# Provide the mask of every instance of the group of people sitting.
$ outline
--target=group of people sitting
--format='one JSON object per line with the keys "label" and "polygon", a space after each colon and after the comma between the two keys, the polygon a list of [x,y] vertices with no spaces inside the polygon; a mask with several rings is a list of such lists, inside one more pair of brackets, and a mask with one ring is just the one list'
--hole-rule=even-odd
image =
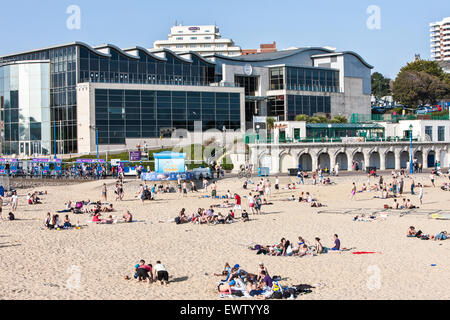
{"label": "group of people sitting", "polygon": [[[147,282],[150,284],[157,281],[160,281],[161,285],[165,284],[167,286],[169,282],[169,275],[165,267],[161,262],[162,261],[157,261],[155,265],[150,264],[146,264],[145,260],[140,260],[139,263],[134,266],[134,278],[141,282]],[[125,276],[124,279],[126,280],[130,280],[130,276]]]}
{"label": "group of people sitting", "polygon": [[288,201],[293,201],[309,203],[311,207],[323,207],[324,205],[316,200],[312,196],[309,192],[301,192],[300,197],[299,195],[298,199],[294,196],[296,195],[290,195],[292,196],[288,198]]}
{"label": "group of people sitting", "polygon": [[[114,211],[113,204],[105,203],[100,202],[102,201],[92,202],[89,200],[85,201],[78,201],[76,202],[72,201],[68,201],[65,205],[65,209],[56,212],[60,213],[64,213],[69,212],[76,214],[82,214],[87,213],[94,214],[102,212],[105,213],[112,212]],[[94,206],[90,207],[87,206]]]}
{"label": "group of people sitting", "polygon": [[[185,208],[182,209],[179,214],[174,220],[176,224],[192,223],[197,224],[217,225],[218,224],[230,224],[237,221],[239,219],[235,216],[235,212],[231,209],[227,214],[215,213],[214,206],[210,206],[208,210],[203,209],[205,208],[200,208],[188,218]],[[242,210],[242,221],[245,222],[249,221],[249,216],[246,210]]]}
{"label": "group of people sitting", "polygon": [[102,215],[98,212],[94,213],[92,221],[93,222],[97,224],[111,224],[120,222],[125,223],[129,223],[133,222],[133,217],[129,210],[128,209],[124,215],[123,214],[122,220],[115,218],[111,215],[110,215],[106,218],[101,218]]}
{"label": "group of people sitting", "polygon": [[222,297],[230,296],[245,297],[252,297],[258,299],[280,299],[284,298],[291,299],[295,299],[299,293],[310,292],[303,289],[298,286],[294,287],[282,286],[279,282],[282,278],[279,276],[271,276],[263,262],[259,263],[258,271],[254,273],[250,273],[243,270],[239,264],[235,264],[232,268],[229,263],[226,263],[224,269],[221,273],[215,273],[214,276],[227,277],[220,281],[217,288]]}
{"label": "group of people sitting", "polygon": [[387,209],[403,210],[404,209],[414,209],[419,208],[412,204],[412,203],[410,200],[410,199],[403,198],[401,205],[395,198],[392,206],[386,205],[384,205],[384,208]]}
{"label": "group of people sitting", "polygon": [[421,230],[416,231],[415,227],[411,225],[408,229],[407,233],[407,237],[415,238],[419,238],[422,240],[429,240],[429,239],[437,241],[438,240],[445,240],[450,239],[450,235],[446,231],[442,231],[435,235],[424,234]]}
{"label": "group of people sitting", "polygon": [[44,226],[48,229],[50,230],[54,229],[58,230],[59,229],[69,229],[73,228],[73,227],[70,220],[68,215],[65,215],[64,219],[62,222],[58,214],[51,215],[49,211],[44,222]]}
{"label": "group of people sitting", "polygon": [[334,236],[334,246],[331,248],[324,247],[321,242],[320,238],[316,237],[314,245],[309,245],[300,235],[298,238],[298,242],[296,247],[288,240],[282,238],[279,243],[271,245],[255,245],[248,248],[257,251],[257,254],[260,254],[276,256],[302,256],[319,254],[326,253],[331,250],[332,251],[341,251],[341,246],[340,241],[336,233]]}
{"label": "group of people sitting", "polygon": [[36,191],[32,193],[28,193],[26,198],[28,205],[42,204],[41,200],[38,196],[40,195],[47,194],[46,190],[45,193],[43,192]]}

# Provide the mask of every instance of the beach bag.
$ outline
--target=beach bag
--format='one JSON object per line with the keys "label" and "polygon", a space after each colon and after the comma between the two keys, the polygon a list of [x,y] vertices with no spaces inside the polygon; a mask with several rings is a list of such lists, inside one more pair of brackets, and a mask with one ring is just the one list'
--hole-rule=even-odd
{"label": "beach bag", "polygon": [[273,291],[272,298],[273,299],[282,299],[283,297],[283,293],[280,291],[275,291],[274,293]]}
{"label": "beach bag", "polygon": [[174,220],[176,224],[180,224],[181,220],[180,217],[176,217]]}

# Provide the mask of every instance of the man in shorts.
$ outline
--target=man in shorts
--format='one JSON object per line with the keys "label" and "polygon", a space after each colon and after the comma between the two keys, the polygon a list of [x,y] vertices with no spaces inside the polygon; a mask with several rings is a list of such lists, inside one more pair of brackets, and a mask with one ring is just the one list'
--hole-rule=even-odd
{"label": "man in shorts", "polygon": [[234,198],[236,202],[235,205],[234,210],[237,211],[235,210],[240,210],[242,213],[241,201],[241,197],[236,193],[234,193]]}

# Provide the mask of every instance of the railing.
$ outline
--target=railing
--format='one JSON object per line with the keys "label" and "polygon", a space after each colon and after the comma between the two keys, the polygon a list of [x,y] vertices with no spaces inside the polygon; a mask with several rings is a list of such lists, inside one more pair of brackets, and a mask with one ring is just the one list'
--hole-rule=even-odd
{"label": "railing", "polygon": [[441,115],[403,115],[381,114],[352,114],[350,122],[354,124],[358,123],[379,122],[397,122],[401,120],[449,120],[449,114]]}
{"label": "railing", "polygon": [[[246,144],[270,144],[277,143],[282,144],[305,143],[342,143],[344,139],[355,138],[364,139],[361,141],[354,140],[356,144],[362,142],[366,143],[389,142],[409,142],[410,138],[395,136],[383,138],[379,138],[349,137],[335,137],[331,138],[321,137],[294,138],[279,138],[278,142],[274,142],[274,140],[272,136],[267,137],[249,134],[245,136],[244,140]],[[423,141],[419,137],[413,137],[412,141],[416,142]]]}

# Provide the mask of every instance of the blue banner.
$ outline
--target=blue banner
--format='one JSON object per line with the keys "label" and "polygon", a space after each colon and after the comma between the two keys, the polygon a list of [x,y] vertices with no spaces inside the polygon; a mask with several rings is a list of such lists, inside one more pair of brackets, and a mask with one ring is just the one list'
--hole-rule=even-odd
{"label": "blue banner", "polygon": [[163,173],[151,172],[149,173],[143,173],[142,176],[142,180],[145,181],[177,181],[179,176],[182,180],[192,180],[193,176],[192,172],[180,173],[175,172],[169,173]]}

